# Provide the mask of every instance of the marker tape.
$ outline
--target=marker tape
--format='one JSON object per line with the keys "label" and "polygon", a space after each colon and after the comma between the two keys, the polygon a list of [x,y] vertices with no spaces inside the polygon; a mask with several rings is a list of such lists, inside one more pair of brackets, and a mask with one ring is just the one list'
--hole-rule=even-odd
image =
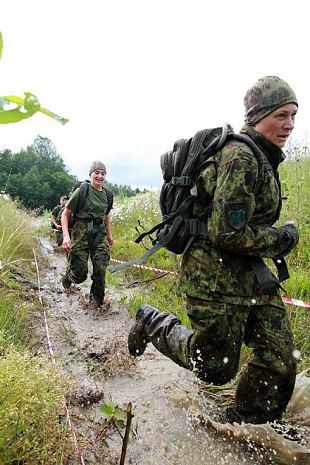
{"label": "marker tape", "polygon": [[[304,302],[300,300],[288,297],[283,297],[284,302],[295,306],[299,306],[303,307],[310,308],[310,302]],[[142,269],[149,270],[157,272],[173,274],[178,274],[177,272],[165,270],[157,268],[141,265],[132,265],[130,266]],[[118,263],[124,263],[126,262],[115,259],[112,258],[109,260]]]}
{"label": "marker tape", "polygon": [[291,298],[289,297],[283,297],[283,300],[288,304],[294,305],[297,306],[305,307],[310,308],[310,302],[304,302],[300,300]]}

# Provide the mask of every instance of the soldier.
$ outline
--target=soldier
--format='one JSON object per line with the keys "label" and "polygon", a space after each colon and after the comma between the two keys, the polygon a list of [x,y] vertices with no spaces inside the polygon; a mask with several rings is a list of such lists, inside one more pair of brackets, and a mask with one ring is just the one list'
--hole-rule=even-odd
{"label": "soldier", "polygon": [[[279,266],[284,265],[283,258],[298,242],[298,233],[292,221],[278,227],[273,226],[278,219],[281,209],[281,190],[277,166],[285,159],[282,149],[293,128],[298,106],[295,94],[286,82],[276,76],[268,76],[258,80],[245,94],[245,124],[240,132],[248,135],[258,145],[260,156],[254,154],[251,148],[243,142],[231,139],[215,156],[215,163],[201,169],[198,179],[201,191],[213,197],[212,210],[208,220],[208,238],[198,237],[183,257],[181,276],[181,287],[187,295],[187,312],[193,329],[186,328],[174,315],[163,313],[148,305],[142,305],[138,310],[135,323],[129,334],[128,343],[129,352],[134,356],[141,355],[150,341],[161,352],[184,368],[195,371],[198,377],[206,382],[222,385],[231,380],[238,370],[242,342],[253,349],[253,356],[239,378],[234,406],[227,410],[228,421],[259,423],[279,419],[290,399],[294,387],[297,361],[294,356],[294,343],[286,310],[279,293],[279,282],[263,262],[262,257],[274,258]],[[196,208],[204,208],[202,198]]]}
{"label": "soldier", "polygon": [[[84,205],[80,211],[77,210],[81,188],[77,188],[71,196],[62,215],[63,241],[62,247],[68,254],[68,264],[66,272],[62,279],[62,283],[65,289],[69,289],[72,283],[78,284],[83,282],[87,279],[88,269],[88,258],[91,258],[93,268],[91,277],[92,281],[92,285],[90,291],[90,303],[97,308],[103,304],[105,292],[105,275],[110,256],[109,248],[113,245],[113,239],[110,226],[110,210],[113,204],[109,205],[106,188],[102,188],[106,175],[106,166],[100,161],[93,161],[89,170],[90,181],[89,188]],[[76,222],[73,227],[72,232],[72,243],[69,235],[68,226],[69,218],[73,213],[76,218]]]}
{"label": "soldier", "polygon": [[[56,220],[57,228],[55,232],[55,236],[56,242],[59,247],[61,247],[63,240],[62,228],[61,224],[61,220],[62,214],[69,199],[69,196],[63,196],[62,199],[62,205],[56,217]],[[70,224],[69,226],[69,233],[71,233]]]}
{"label": "soldier", "polygon": [[65,204],[65,199],[67,199],[67,197],[65,196],[61,196],[59,200],[60,203],[52,210],[51,217],[51,225],[52,229],[57,230],[61,230],[61,224],[57,222],[57,218],[59,214],[59,213]]}

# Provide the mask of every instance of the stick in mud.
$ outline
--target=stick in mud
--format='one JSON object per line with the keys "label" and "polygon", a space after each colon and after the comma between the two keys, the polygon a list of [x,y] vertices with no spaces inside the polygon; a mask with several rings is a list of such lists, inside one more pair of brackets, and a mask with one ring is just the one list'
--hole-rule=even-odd
{"label": "stick in mud", "polygon": [[125,433],[123,441],[121,457],[120,461],[120,465],[124,465],[127,448],[129,439],[129,435],[131,427],[131,422],[134,415],[132,415],[132,406],[131,402],[129,402],[127,408],[127,417]]}

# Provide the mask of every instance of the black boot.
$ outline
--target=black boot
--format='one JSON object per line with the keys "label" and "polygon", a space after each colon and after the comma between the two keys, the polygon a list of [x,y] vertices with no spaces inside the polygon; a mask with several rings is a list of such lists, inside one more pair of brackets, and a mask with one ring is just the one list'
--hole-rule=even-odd
{"label": "black boot", "polygon": [[66,276],[68,275],[66,273],[62,278],[62,284],[65,290],[71,289],[70,288],[72,283],[70,279]]}
{"label": "black boot", "polygon": [[159,313],[156,309],[146,304],[140,306],[137,312],[136,317],[136,323],[132,327],[129,333],[128,340],[128,349],[130,354],[135,357],[139,356],[143,354],[149,341],[146,332],[146,324],[149,319],[155,314]]}

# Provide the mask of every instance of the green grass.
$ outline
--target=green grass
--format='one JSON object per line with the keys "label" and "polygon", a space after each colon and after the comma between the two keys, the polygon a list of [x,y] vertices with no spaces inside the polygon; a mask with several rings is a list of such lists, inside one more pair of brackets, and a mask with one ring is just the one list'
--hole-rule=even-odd
{"label": "green grass", "polygon": [[59,415],[63,415],[63,388],[59,388],[63,383],[56,371],[49,361],[42,358],[34,358],[28,351],[17,351],[12,348],[1,352],[0,366],[0,464],[5,465],[20,464],[35,465],[42,464],[47,465],[51,464],[64,465],[72,449],[70,432],[59,423]]}
{"label": "green grass", "polygon": [[38,221],[17,208],[17,204],[8,198],[0,196],[0,432],[0,463],[4,465],[22,464],[33,465],[43,464],[64,465],[72,448],[71,440],[68,436],[66,429],[62,429],[58,420],[58,415],[63,413],[62,405],[64,382],[57,373],[53,365],[41,356],[33,357],[27,349],[29,337],[28,330],[28,323],[33,307],[38,307],[38,301],[34,289],[36,281],[34,257],[33,250],[39,256],[37,233]]}

